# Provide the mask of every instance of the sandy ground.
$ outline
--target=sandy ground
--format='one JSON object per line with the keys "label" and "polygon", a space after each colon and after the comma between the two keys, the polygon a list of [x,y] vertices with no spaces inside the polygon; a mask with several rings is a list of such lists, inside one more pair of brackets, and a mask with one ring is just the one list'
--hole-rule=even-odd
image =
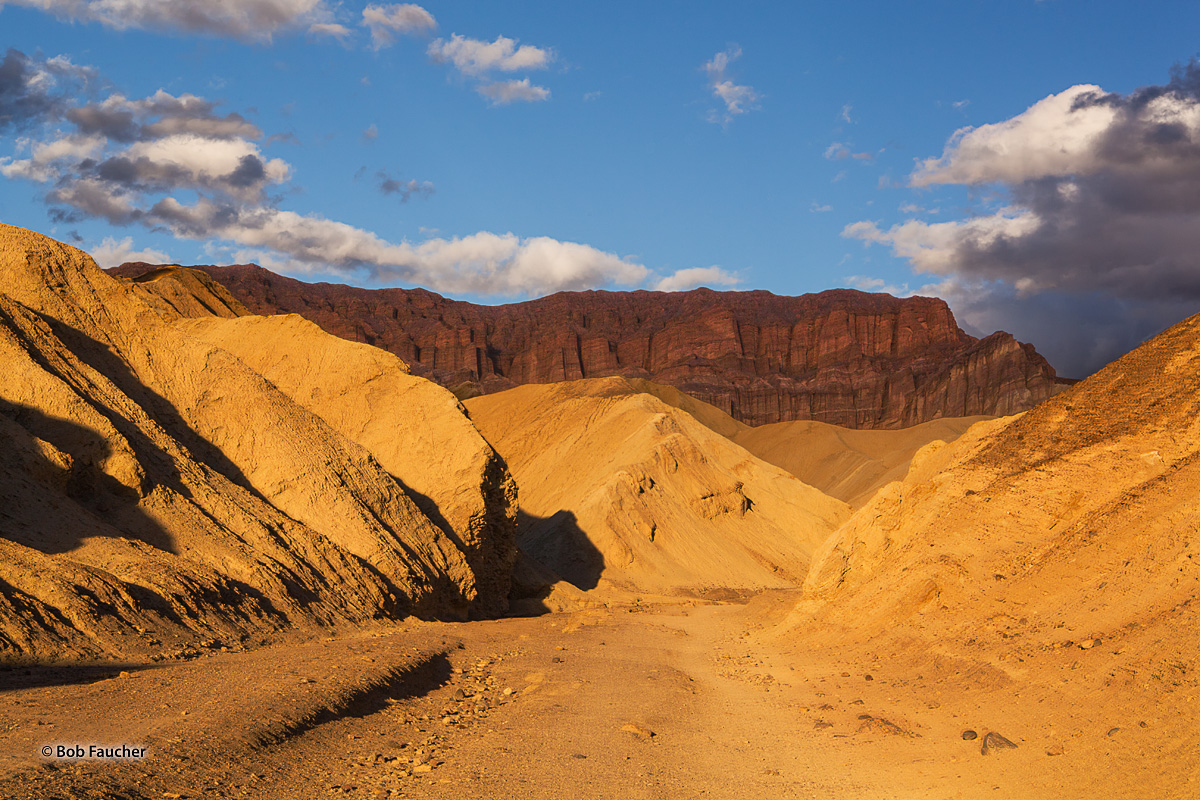
{"label": "sandy ground", "polygon": [[[454,624],[409,622],[402,628],[239,653],[215,653],[183,664],[21,667],[0,672],[0,796],[13,798],[338,797],[389,798],[927,798],[1192,797],[1191,775],[1169,759],[1182,742],[1164,741],[1159,709],[1145,708],[1146,720],[1090,720],[1062,696],[1055,711],[1038,706],[1035,726],[1019,690],[931,686],[878,662],[865,664],[829,651],[797,655],[751,626],[790,604],[790,594],[763,595],[748,606],[699,603],[594,609],[535,618]],[[124,763],[40,757],[39,749],[60,744],[146,744],[148,757]],[[981,740],[997,720],[1017,747],[982,756]],[[1162,764],[1162,781],[1129,782],[1126,765],[1139,761]],[[1057,723],[1059,739],[1045,737]]]}

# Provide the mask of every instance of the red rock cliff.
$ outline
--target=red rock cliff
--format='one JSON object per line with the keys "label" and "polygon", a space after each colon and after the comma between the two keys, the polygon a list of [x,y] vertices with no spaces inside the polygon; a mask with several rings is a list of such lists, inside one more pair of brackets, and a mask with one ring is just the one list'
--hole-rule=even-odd
{"label": "red rock cliff", "polygon": [[[1052,395],[1058,385],[1053,368],[1031,347],[1000,331],[979,341],[960,330],[944,300],[835,290],[797,297],[780,297],[764,291],[722,292],[700,289],[687,292],[565,292],[523,303],[487,306],[451,300],[421,289],[361,289],[342,285],[302,283],[250,264],[225,267],[201,267],[256,314],[297,313],[336,335],[386,348],[411,364],[414,373],[431,378],[464,396],[497,391],[517,385],[616,375],[646,378],[677,387],[751,425],[808,418],[854,428],[900,428],[944,416],[1011,414],[1026,409]],[[148,264],[126,264],[113,271],[130,278],[152,268]]]}

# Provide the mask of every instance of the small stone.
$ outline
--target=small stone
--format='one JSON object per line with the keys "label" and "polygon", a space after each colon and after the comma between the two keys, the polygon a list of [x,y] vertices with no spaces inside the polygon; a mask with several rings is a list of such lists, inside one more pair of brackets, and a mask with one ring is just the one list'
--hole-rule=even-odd
{"label": "small stone", "polygon": [[632,734],[642,741],[648,741],[657,735],[655,732],[635,723],[626,723],[621,728],[621,730]]}
{"label": "small stone", "polygon": [[874,679],[872,675],[868,674],[866,675],[865,676],[865,680],[868,681],[873,681]]}
{"label": "small stone", "polygon": [[1110,737],[1122,730],[1118,727],[1114,727],[1107,731],[1106,735]]}
{"label": "small stone", "polygon": [[1063,755],[1065,751],[1063,745],[1059,744],[1053,744],[1048,746],[1045,752],[1047,756],[1056,756]]}
{"label": "small stone", "polygon": [[990,732],[984,737],[981,749],[981,755],[988,755],[995,751],[1006,749],[1015,749],[1017,745],[1000,734],[995,732]]}
{"label": "small stone", "polygon": [[510,687],[506,687],[503,691],[504,696],[510,696],[514,694],[514,690]]}
{"label": "small stone", "polygon": [[433,768],[431,764],[420,764],[413,767],[412,772],[414,774],[423,774],[431,772]]}
{"label": "small stone", "polygon": [[966,741],[975,740],[978,736],[977,731],[967,729],[962,732],[962,739]]}

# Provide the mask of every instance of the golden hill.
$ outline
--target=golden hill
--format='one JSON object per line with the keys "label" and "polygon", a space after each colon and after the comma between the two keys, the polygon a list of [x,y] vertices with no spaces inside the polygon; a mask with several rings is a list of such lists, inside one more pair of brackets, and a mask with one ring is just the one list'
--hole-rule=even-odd
{"label": "golden hill", "polygon": [[918,450],[934,441],[952,442],[977,422],[993,418],[982,416],[939,419],[902,429],[884,430],[855,429],[809,420],[776,423],[752,427],[738,421],[716,407],[692,397],[672,387],[641,379],[626,379],[632,389],[655,397],[667,404],[687,412],[706,427],[738,444],[758,458],[791,473],[805,483],[856,508],[860,507],[885,485],[904,478],[911,460]]}
{"label": "golden hill", "polygon": [[897,430],[850,429],[815,421],[797,421],[771,424],[737,431],[729,438],[763,460],[786,470],[810,485],[857,508],[862,506],[881,488],[891,482],[903,479],[914,456],[921,448],[935,441],[952,442],[975,423],[991,418],[978,416],[940,419]]}
{"label": "golden hill", "polygon": [[685,413],[665,403],[621,377],[542,385],[529,385],[466,401],[472,420],[507,461],[521,489],[523,524],[518,537],[523,550],[580,588],[591,588],[603,581],[626,589],[664,593],[793,586],[806,572],[809,555],[850,512],[850,508],[746,452]]}
{"label": "golden hill", "polygon": [[[83,253],[31,232],[0,225],[0,436],[0,652],[10,655],[170,654],[203,642],[237,645],[289,628],[371,620],[409,614],[462,616],[503,612],[504,529],[497,530],[495,564],[481,560],[431,519],[371,452],[304,407],[230,352],[188,331],[176,300],[107,276]],[[481,501],[501,523],[509,512],[494,496]],[[486,448],[476,433],[460,428],[447,436],[465,436],[476,452]]]}
{"label": "golden hill", "polygon": [[[1023,744],[1013,769],[1052,778],[1042,796],[1186,797],[1200,759],[1192,704],[1200,692],[1200,362],[1200,315],[1166,331],[1072,389],[1021,415],[977,424],[952,444],[933,443],[918,453],[904,482],[886,486],[817,550],[799,602],[776,632],[794,647],[797,660],[819,649],[892,677],[892,696],[914,726],[944,714],[993,726]],[[1045,764],[1065,752],[1070,758]]]}

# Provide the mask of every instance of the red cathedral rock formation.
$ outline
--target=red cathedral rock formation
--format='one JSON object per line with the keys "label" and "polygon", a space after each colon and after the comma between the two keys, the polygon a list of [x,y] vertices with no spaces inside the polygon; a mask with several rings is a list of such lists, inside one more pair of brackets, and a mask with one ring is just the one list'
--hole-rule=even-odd
{"label": "red cathedral rock formation", "polygon": [[[809,419],[855,428],[900,428],[943,417],[1011,414],[1027,409],[1051,396],[1066,383],[1034,348],[1001,331],[979,340],[961,331],[944,300],[921,297],[902,298],[841,289],[793,298],[762,291],[723,292],[701,289],[685,292],[564,292],[526,302],[491,307],[452,300],[422,289],[365,289],[333,284],[309,284],[281,276],[254,265],[200,266],[256,314],[297,313],[335,335],[385,348],[411,365],[413,373],[433,379],[465,398],[527,384],[619,375],[670,384],[751,425]],[[132,278],[153,267],[128,263],[113,271]]]}

